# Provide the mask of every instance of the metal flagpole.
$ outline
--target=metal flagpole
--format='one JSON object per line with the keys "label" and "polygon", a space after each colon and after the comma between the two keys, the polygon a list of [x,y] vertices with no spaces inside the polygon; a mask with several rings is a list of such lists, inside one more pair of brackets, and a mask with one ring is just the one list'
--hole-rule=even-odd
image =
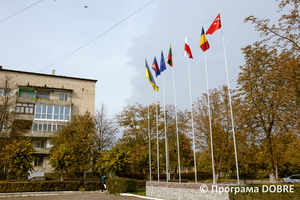
{"label": "metal flagpole", "polygon": [[175,112],[176,127],[177,139],[177,144],[178,160],[179,176],[179,181],[181,184],[181,170],[180,159],[179,144],[179,136],[177,117],[177,112],[176,97],[175,82],[174,68],[172,67],[173,76],[173,80],[174,96]]}
{"label": "metal flagpole", "polygon": [[148,82],[147,84],[147,97],[148,113],[148,129],[149,145],[149,163],[150,177],[150,181],[152,181],[151,172],[151,141],[150,126],[150,107],[149,102],[148,87]]}
{"label": "metal flagpole", "polygon": [[237,176],[238,186],[239,184],[239,172],[237,156],[236,142],[235,137],[235,133],[234,124],[233,115],[231,99],[230,89],[228,73],[227,60],[226,55],[225,44],[223,31],[223,27],[221,25],[222,38],[223,42],[224,56],[225,60],[225,64],[227,79],[228,91],[230,107],[231,115],[232,128],[233,134],[234,145],[235,155],[236,164]]}
{"label": "metal flagpole", "polygon": [[213,183],[216,184],[215,180],[215,176],[214,161],[213,147],[212,130],[211,117],[210,100],[209,95],[210,97],[209,93],[208,78],[207,66],[206,53],[207,52],[203,52],[205,53],[205,62],[206,74],[207,88],[208,104],[209,120],[210,131],[211,147],[212,162],[213,178]]}
{"label": "metal flagpole", "polygon": [[158,129],[158,112],[157,97],[157,91],[156,94],[156,121],[157,135],[157,169],[158,183],[159,181],[159,144]]}
{"label": "metal flagpole", "polygon": [[164,107],[164,123],[165,127],[164,125],[165,131],[165,142],[166,158],[166,177],[168,183],[168,175],[169,161],[168,146],[167,128],[166,115],[165,100],[165,92],[164,77],[164,72],[163,75],[163,91]]}
{"label": "metal flagpole", "polygon": [[197,174],[196,161],[195,148],[196,150],[195,146],[195,142],[194,127],[193,114],[192,99],[191,90],[190,75],[189,62],[189,58],[187,58],[188,71],[189,85],[190,99],[191,113],[192,129],[193,138],[194,154],[194,160],[195,176],[195,181],[197,184]]}

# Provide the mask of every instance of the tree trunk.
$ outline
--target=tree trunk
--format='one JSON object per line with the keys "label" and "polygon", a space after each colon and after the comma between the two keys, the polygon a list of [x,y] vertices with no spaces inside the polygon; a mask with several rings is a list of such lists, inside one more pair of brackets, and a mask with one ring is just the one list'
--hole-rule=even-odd
{"label": "tree trunk", "polygon": [[63,172],[61,172],[61,181],[63,181]]}
{"label": "tree trunk", "polygon": [[218,180],[220,176],[220,170],[216,170],[217,172],[215,178],[215,183],[213,184],[217,184],[218,182]]}
{"label": "tree trunk", "polygon": [[173,179],[174,180],[175,180],[177,172],[177,166],[175,166],[174,174]]}
{"label": "tree trunk", "polygon": [[268,163],[269,169],[269,173],[270,183],[276,183],[276,179],[275,174],[274,166],[272,162],[273,161],[269,161]]}

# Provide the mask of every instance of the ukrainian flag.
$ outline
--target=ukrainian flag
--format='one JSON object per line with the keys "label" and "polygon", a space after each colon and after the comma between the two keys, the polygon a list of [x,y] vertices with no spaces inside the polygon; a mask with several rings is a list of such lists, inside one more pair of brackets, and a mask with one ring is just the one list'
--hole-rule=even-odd
{"label": "ukrainian flag", "polygon": [[160,89],[158,88],[160,87],[156,86],[155,80],[154,80],[152,75],[150,71],[146,60],[145,59],[146,68],[146,72],[145,76],[149,79],[149,81],[152,85],[154,90],[157,91]]}

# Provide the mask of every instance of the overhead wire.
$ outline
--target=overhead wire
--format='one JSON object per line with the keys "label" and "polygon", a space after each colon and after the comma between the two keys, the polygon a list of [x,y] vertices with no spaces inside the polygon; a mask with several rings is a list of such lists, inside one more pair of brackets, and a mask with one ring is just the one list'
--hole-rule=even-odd
{"label": "overhead wire", "polygon": [[80,50],[91,43],[98,39],[98,38],[102,36],[116,27],[134,15],[144,8],[146,7],[153,2],[155,1],[153,0],[151,0],[151,1],[134,12],[116,24],[99,35],[93,39],[83,45],[70,53],[58,60],[49,65],[38,71],[39,72],[44,70],[54,65],[68,57]]}
{"label": "overhead wire", "polygon": [[24,11],[37,4],[43,1],[44,0],[41,0],[37,2],[19,11],[1,20],[0,19],[0,23],[18,14]]}

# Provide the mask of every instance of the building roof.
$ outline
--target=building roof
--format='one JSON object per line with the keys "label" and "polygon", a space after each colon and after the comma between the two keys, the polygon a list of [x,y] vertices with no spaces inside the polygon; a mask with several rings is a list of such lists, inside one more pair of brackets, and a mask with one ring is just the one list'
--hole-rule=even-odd
{"label": "building roof", "polygon": [[44,76],[48,76],[60,78],[76,79],[78,80],[91,81],[96,82],[99,80],[92,79],[80,78],[76,77],[72,77],[59,75],[45,74],[39,73],[29,72],[23,71],[13,70],[7,69],[3,69],[1,65],[0,67],[0,71],[5,71],[9,72],[22,73],[36,75]]}

